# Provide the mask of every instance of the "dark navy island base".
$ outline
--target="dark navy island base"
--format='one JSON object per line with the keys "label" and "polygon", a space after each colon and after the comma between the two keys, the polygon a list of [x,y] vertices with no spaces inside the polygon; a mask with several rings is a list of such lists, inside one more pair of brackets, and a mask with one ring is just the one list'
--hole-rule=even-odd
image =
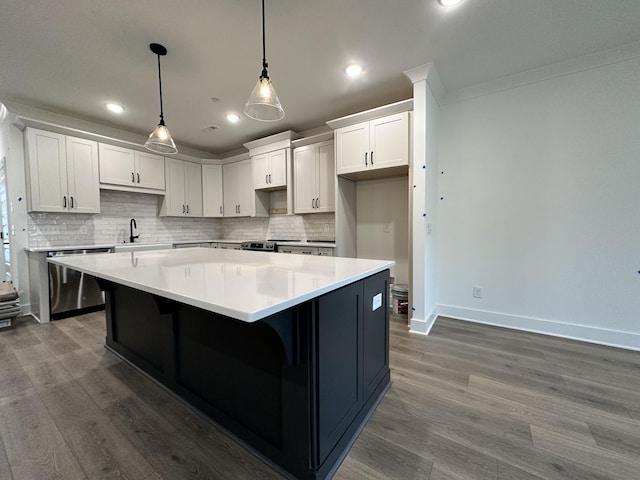
{"label": "dark navy island base", "polygon": [[289,476],[300,479],[323,479],[332,477],[354,441],[390,384],[388,291],[389,271],[386,270],[255,322],[248,323],[105,280],[100,280],[106,293],[107,346],[218,423]]}

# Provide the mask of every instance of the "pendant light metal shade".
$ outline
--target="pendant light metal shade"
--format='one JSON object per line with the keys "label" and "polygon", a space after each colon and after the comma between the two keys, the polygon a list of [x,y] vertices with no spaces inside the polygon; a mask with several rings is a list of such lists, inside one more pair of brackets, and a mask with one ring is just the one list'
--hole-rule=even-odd
{"label": "pendant light metal shade", "polygon": [[166,55],[167,51],[165,47],[159,44],[154,43],[150,45],[151,52],[157,55],[158,61],[159,94],[160,100],[160,122],[151,134],[145,144],[145,148],[156,153],[165,154],[174,154],[178,152],[175,144],[167,127],[165,126],[163,109],[162,85],[160,63],[160,56]]}
{"label": "pendant light metal shade", "polygon": [[265,15],[264,0],[262,0],[262,29],[263,51],[262,70],[261,75],[256,85],[252,91],[244,109],[244,113],[249,117],[261,121],[275,121],[283,119],[285,114],[274,88],[269,78],[267,70],[268,66],[266,59],[265,24]]}

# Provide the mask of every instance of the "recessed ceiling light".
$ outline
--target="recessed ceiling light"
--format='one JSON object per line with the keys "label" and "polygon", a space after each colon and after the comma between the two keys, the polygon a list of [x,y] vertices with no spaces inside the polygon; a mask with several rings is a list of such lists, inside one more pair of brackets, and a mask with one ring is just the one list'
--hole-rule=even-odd
{"label": "recessed ceiling light", "polygon": [[360,64],[354,64],[356,63],[348,65],[345,69],[345,73],[350,77],[354,78],[359,76],[364,70],[363,66]]}
{"label": "recessed ceiling light", "polygon": [[451,6],[459,3],[463,0],[438,0],[439,3],[444,6]]}
{"label": "recessed ceiling light", "polygon": [[106,103],[106,108],[113,113],[119,114],[124,112],[125,108],[122,106],[118,104],[114,103]]}
{"label": "recessed ceiling light", "polygon": [[239,115],[238,115],[234,113],[227,113],[226,115],[226,119],[231,123],[236,123],[238,122],[240,118]]}

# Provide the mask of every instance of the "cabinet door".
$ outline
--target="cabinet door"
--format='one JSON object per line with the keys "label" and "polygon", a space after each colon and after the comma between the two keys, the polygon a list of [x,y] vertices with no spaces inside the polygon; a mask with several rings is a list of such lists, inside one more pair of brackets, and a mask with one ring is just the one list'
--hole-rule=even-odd
{"label": "cabinet door", "polygon": [[370,165],[371,169],[377,169],[398,166],[408,165],[409,153],[409,141],[408,112],[401,113],[370,121]]}
{"label": "cabinet door", "polygon": [[316,169],[317,165],[316,158],[316,148],[314,144],[294,149],[294,210],[295,214],[313,213],[317,210],[315,208],[316,188]]}
{"label": "cabinet door", "polygon": [[161,190],[165,190],[165,166],[164,157],[144,152],[135,151],[136,178],[136,186],[141,187]]}
{"label": "cabinet door", "polygon": [[223,166],[223,213],[224,217],[231,217],[238,216],[238,186],[239,182],[238,175],[238,168],[237,164],[229,164]]}
{"label": "cabinet door", "polygon": [[389,337],[388,314],[389,271],[388,270],[364,279],[364,295],[363,300],[364,308],[363,331],[363,369],[364,397],[368,398],[389,371]]}
{"label": "cabinet door", "polygon": [[187,206],[187,215],[193,217],[202,217],[203,213],[202,177],[202,167],[201,165],[189,162],[184,162],[185,170],[185,202]]}
{"label": "cabinet door", "polygon": [[56,212],[68,212],[68,194],[66,164],[66,153],[65,136],[35,129],[27,129],[28,180],[29,184],[28,207],[29,211]]}
{"label": "cabinet door", "polygon": [[264,154],[258,155],[251,157],[253,184],[254,189],[263,189],[269,187],[269,179],[268,154]]}
{"label": "cabinet door", "polygon": [[250,161],[244,161],[237,163],[238,171],[238,211],[237,216],[241,216],[245,217],[254,215],[255,203],[254,199],[256,194],[251,181],[251,165]]}
{"label": "cabinet door", "polygon": [[369,122],[365,122],[337,129],[335,132],[337,165],[336,169],[338,174],[344,174],[362,171],[369,169]]}
{"label": "cabinet door", "polygon": [[268,153],[269,159],[269,187],[286,187],[287,183],[286,150],[282,149]]}
{"label": "cabinet door", "polygon": [[166,189],[164,201],[164,214],[168,216],[181,216],[186,214],[185,189],[185,171],[184,162],[177,160],[167,158],[165,163],[166,173]]}
{"label": "cabinet door", "polygon": [[221,165],[202,165],[202,184],[203,206],[203,217],[223,217],[223,178]]}
{"label": "cabinet door", "polygon": [[317,186],[316,195],[317,199],[315,212],[331,212],[335,211],[335,185],[336,181],[335,174],[334,147],[333,142],[324,142],[317,145]]}
{"label": "cabinet door", "polygon": [[100,143],[99,146],[99,175],[101,183],[121,185],[132,187],[136,187],[135,178],[136,169],[135,164],[134,151],[129,149],[114,146]]}
{"label": "cabinet door", "polygon": [[318,406],[317,419],[318,461],[322,463],[358,413],[364,403],[362,373],[362,347],[363,337],[362,332],[363,310],[362,306],[363,290],[363,282],[357,282],[317,298],[318,316],[316,342],[318,365],[318,373],[315,386]]}
{"label": "cabinet door", "polygon": [[68,203],[69,211],[75,213],[100,213],[99,174],[98,147],[97,142],[66,136],[67,175],[68,191],[69,196]]}

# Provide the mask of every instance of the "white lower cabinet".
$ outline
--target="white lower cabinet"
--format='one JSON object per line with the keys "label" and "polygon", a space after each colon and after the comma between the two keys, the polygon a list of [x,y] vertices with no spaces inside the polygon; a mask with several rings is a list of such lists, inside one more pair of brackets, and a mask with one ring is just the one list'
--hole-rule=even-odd
{"label": "white lower cabinet", "polygon": [[327,141],[320,143],[299,147],[294,150],[294,210],[296,214],[331,212],[335,211],[335,180],[334,141]]}
{"label": "white lower cabinet", "polygon": [[226,249],[237,250],[241,250],[241,244],[239,243],[230,243],[218,242],[216,247],[213,248]]}
{"label": "white lower cabinet", "polygon": [[278,253],[299,254],[309,255],[328,256],[333,256],[333,248],[329,247],[312,247],[294,246],[278,245],[277,249]]}
{"label": "white lower cabinet", "polygon": [[224,214],[223,203],[224,199],[223,192],[223,174],[221,165],[202,165],[202,184],[203,206],[203,217],[222,217]]}
{"label": "white lower cabinet", "polygon": [[100,213],[100,206],[98,164],[98,146],[97,142],[27,127],[26,134],[27,178],[27,205],[28,211],[76,213]]}
{"label": "white lower cabinet", "polygon": [[174,159],[165,159],[166,183],[166,192],[161,201],[160,216],[175,216],[202,217],[203,208],[202,203],[202,178],[201,165]]}

